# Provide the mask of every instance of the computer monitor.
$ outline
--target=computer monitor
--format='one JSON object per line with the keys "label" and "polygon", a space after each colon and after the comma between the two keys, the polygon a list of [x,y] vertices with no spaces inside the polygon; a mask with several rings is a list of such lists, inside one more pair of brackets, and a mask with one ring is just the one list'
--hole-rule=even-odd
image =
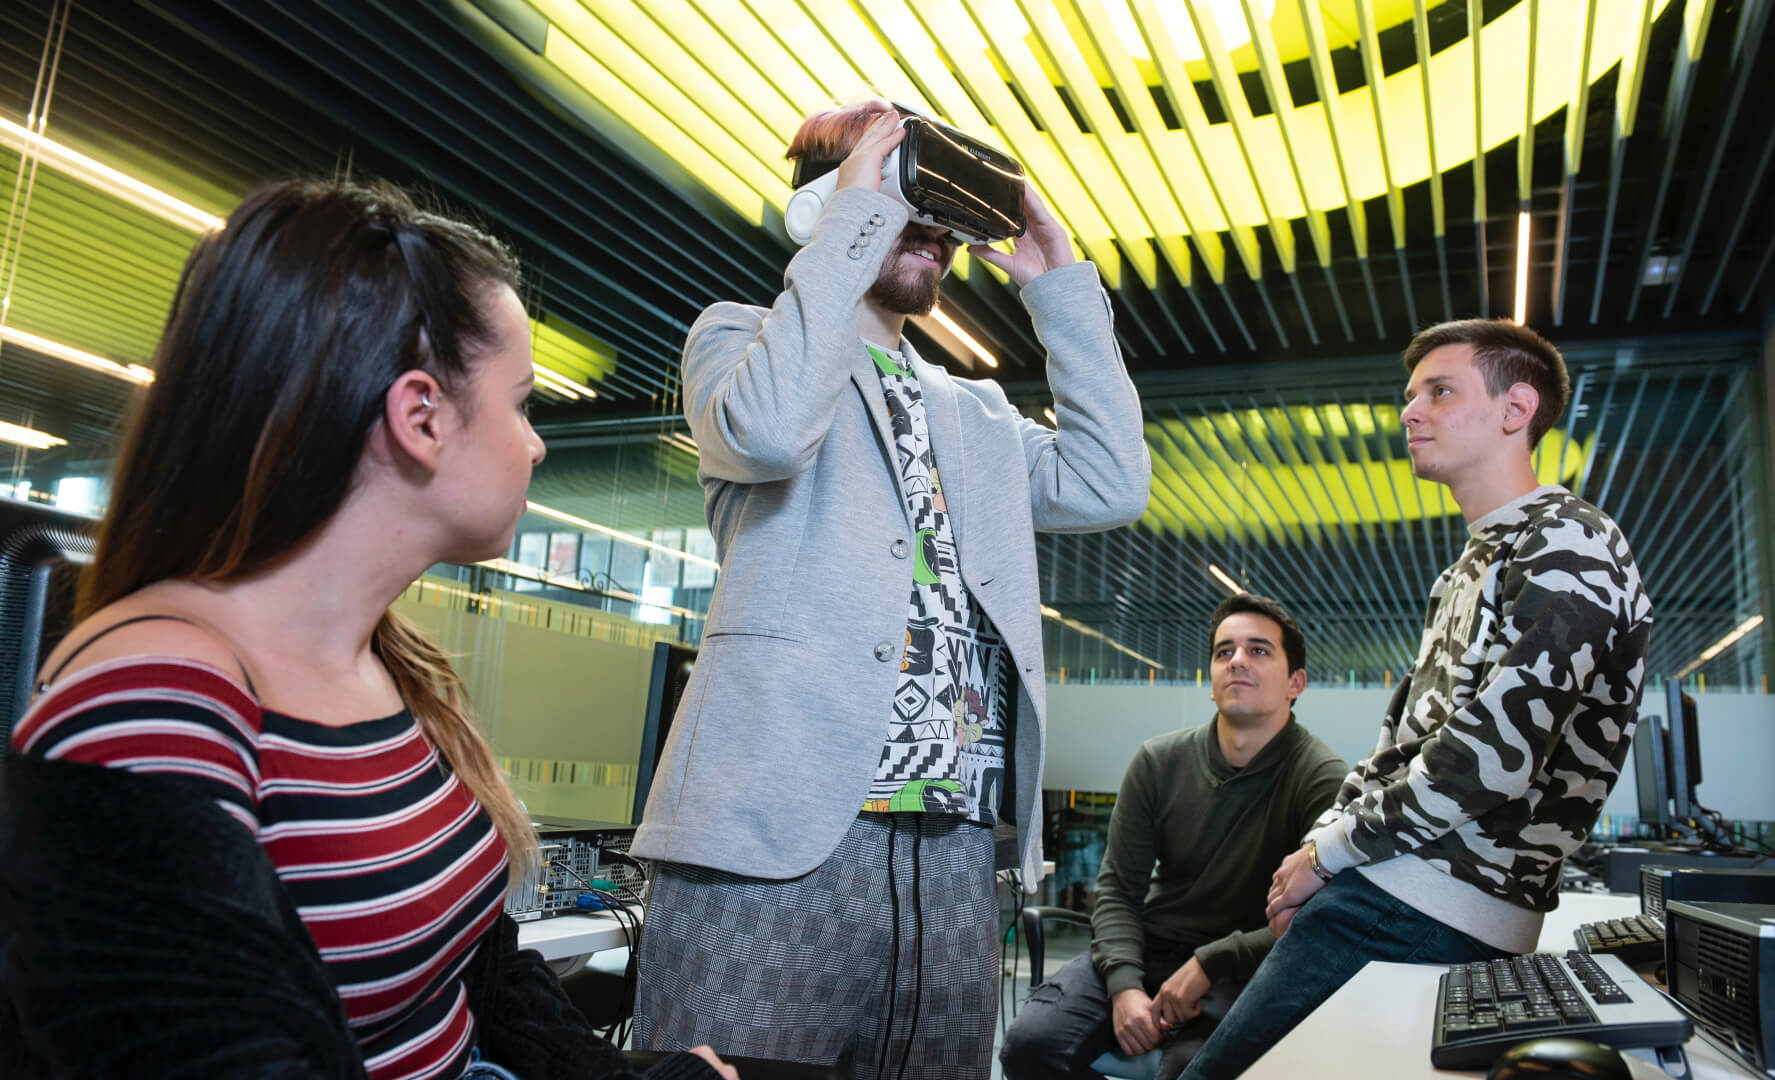
{"label": "computer monitor", "polygon": [[658,641],[655,645],[642,738],[631,823],[638,825],[641,820],[655,771],[666,742],[675,713],[688,683],[697,653],[697,649]]}
{"label": "computer monitor", "polygon": [[0,498],[0,747],[9,741],[12,727],[29,705],[40,663],[71,627],[74,593],[79,567],[91,561],[95,545],[88,532],[94,523],[91,519],[31,503]]}
{"label": "computer monitor", "polygon": [[1670,718],[1668,731],[1667,780],[1674,809],[1674,819],[1680,826],[1695,816],[1695,790],[1702,778],[1698,728],[1698,712],[1694,699],[1683,693],[1680,680],[1673,677],[1666,680],[1666,709]]}
{"label": "computer monitor", "polygon": [[1640,715],[1633,741],[1636,783],[1641,831],[1651,830],[1653,837],[1659,840],[1667,839],[1672,831],[1665,754],[1666,740],[1661,719],[1657,714]]}

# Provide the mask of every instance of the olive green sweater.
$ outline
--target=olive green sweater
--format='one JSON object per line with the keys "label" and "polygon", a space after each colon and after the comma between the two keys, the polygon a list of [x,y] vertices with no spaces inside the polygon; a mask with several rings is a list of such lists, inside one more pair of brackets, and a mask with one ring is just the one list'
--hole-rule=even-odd
{"label": "olive green sweater", "polygon": [[1160,736],[1143,743],[1125,774],[1112,817],[1093,915],[1093,962],[1110,995],[1143,984],[1143,951],[1150,945],[1192,949],[1210,979],[1249,978],[1274,942],[1263,915],[1270,878],[1283,858],[1296,849],[1318,815],[1332,804],[1348,768],[1342,758],[1293,720],[1242,769],[1227,763],[1215,734],[1217,719],[1207,725]]}

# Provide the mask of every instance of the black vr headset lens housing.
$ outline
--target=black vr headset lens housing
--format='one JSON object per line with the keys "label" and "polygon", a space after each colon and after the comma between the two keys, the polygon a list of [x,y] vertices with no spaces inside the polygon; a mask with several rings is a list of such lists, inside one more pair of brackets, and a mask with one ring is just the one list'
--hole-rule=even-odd
{"label": "black vr headset lens housing", "polygon": [[[907,204],[913,222],[945,228],[963,243],[991,243],[1023,235],[1027,224],[1023,210],[1024,170],[1015,159],[958,130],[914,114],[902,120],[906,136],[884,162],[881,191]],[[836,173],[841,160],[803,158],[798,161],[793,179],[796,189],[784,216],[789,235],[799,244],[809,243],[822,206],[836,188]]]}

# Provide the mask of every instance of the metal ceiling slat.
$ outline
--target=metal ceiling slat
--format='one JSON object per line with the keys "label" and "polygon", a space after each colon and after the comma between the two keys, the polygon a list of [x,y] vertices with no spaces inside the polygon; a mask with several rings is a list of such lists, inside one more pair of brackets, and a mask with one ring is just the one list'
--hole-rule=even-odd
{"label": "metal ceiling slat", "polygon": [[1747,280],[1737,307],[1739,313],[1745,312],[1751,303],[1758,295],[1758,287],[1772,260],[1775,260],[1775,233],[1772,233],[1754,271]]}
{"label": "metal ceiling slat", "polygon": [[1332,298],[1336,313],[1345,338],[1346,342],[1354,342],[1353,328],[1346,308],[1336,281],[1335,273],[1332,266],[1328,265],[1322,268],[1329,293]]}
{"label": "metal ceiling slat", "polygon": [[1467,5],[1469,39],[1473,56],[1474,150],[1471,166],[1474,189],[1474,206],[1472,216],[1475,233],[1475,250],[1477,265],[1478,313],[1488,315],[1491,309],[1486,227],[1488,214],[1487,202],[1486,151],[1483,125],[1484,103],[1482,80],[1483,4],[1470,1]]}
{"label": "metal ceiling slat", "polygon": [[[1210,126],[1193,84],[1172,40],[1154,0],[1130,0],[1138,26],[1146,42],[1173,113],[1180,121],[1205,183],[1233,240],[1233,245],[1248,276],[1255,280],[1262,274],[1261,258],[1254,229],[1241,223],[1243,216],[1233,213],[1229,192],[1217,181],[1210,164],[1209,142]],[[1089,4],[1106,23],[1108,17],[1101,14],[1101,0],[1080,0],[1081,10]],[[1105,34],[1099,33],[1097,39],[1101,50]]]}
{"label": "metal ceiling slat", "polygon": [[1406,236],[1402,193],[1398,184],[1390,150],[1389,128],[1384,90],[1384,76],[1373,13],[1367,4],[1357,3],[1355,7],[1359,23],[1360,43],[1359,52],[1367,84],[1367,94],[1374,117],[1380,160],[1386,187],[1386,203],[1395,247],[1403,246]]}
{"label": "metal ceiling slat", "polygon": [[831,99],[837,88],[826,86],[806,68],[800,56],[783,46],[770,29],[769,20],[755,16],[744,6],[728,0],[710,5],[704,0],[691,0],[700,7],[712,6],[715,10],[705,13],[709,26],[728,40],[759,76],[789,103],[793,112],[805,115]]}
{"label": "metal ceiling slat", "polygon": [[[1006,8],[982,12],[979,0],[914,0],[930,25],[953,26],[956,20],[972,24],[989,48],[974,49],[974,41],[961,41],[959,51],[944,43],[953,61],[966,58],[968,69],[1003,92],[1004,81],[987,58],[992,53],[1005,66],[1021,97],[1005,104],[1027,124],[1023,104],[1032,109],[1047,138],[1079,179],[1079,189],[1094,202],[1121,241],[1119,246],[1149,291],[1157,286],[1157,246],[1146,239],[1174,229],[1163,229],[1156,214],[1176,209],[1140,199],[1136,155],[1126,154],[1127,144],[1113,137],[1120,127],[1093,80],[1078,86],[1068,81],[1068,90],[1097,135],[1090,139],[1079,128],[1054,85],[1024,41],[1031,26],[1013,26],[1014,14]],[[1005,122],[980,86],[964,74],[970,88],[985,105],[1002,132]],[[1182,253],[1181,246],[1166,249],[1172,258]],[[1181,274],[1189,273],[1185,257]]]}
{"label": "metal ceiling slat", "polygon": [[[1269,21],[1259,15],[1251,0],[1242,0],[1241,7],[1246,22],[1251,44],[1258,59],[1258,71],[1272,110],[1296,190],[1299,196],[1317,260],[1321,266],[1328,266],[1332,258],[1332,244],[1324,210],[1313,204],[1301,166],[1302,135],[1296,126],[1298,119]],[[1222,55],[1215,67],[1231,67]],[[1247,166],[1255,175],[1257,171],[1247,155]],[[1239,91],[1238,81],[1235,75],[1228,80]],[[1211,58],[1218,55],[1217,50],[1207,49]],[[1292,229],[1285,218],[1281,227]],[[1287,267],[1292,275],[1295,268]]]}
{"label": "metal ceiling slat", "polygon": [[[1120,130],[1122,126],[1079,47],[1052,4],[1019,0],[1019,5],[1039,45],[1057,68],[1074,104],[1081,110],[1101,152],[1113,167],[1151,231],[1154,243],[1179,281],[1186,286],[1191,283],[1191,266],[1184,235],[1191,231],[1188,218],[1155,167],[1155,156]],[[1009,21],[977,0],[968,0],[969,10],[1002,59],[1016,62],[1012,72],[1018,87],[1050,132],[1062,132],[1077,146],[1087,140],[1073,129],[1073,119],[1022,38],[1008,33]]]}
{"label": "metal ceiling slat", "polygon": [[[1668,446],[1692,446],[1698,448],[1694,453],[1666,453],[1664,465],[1650,490],[1655,493],[1665,491],[1664,482],[1672,466],[1682,459],[1687,462],[1670,490],[1682,492],[1710,489],[1692,487],[1687,482],[1699,462],[1711,456],[1698,449],[1712,444],[1728,413],[1725,403],[1735,400],[1744,390],[1748,369],[1740,368],[1730,380],[1723,396],[1710,399],[1714,375],[1709,373],[1675,437],[1667,442]],[[1642,535],[1661,536],[1672,511],[1683,505],[1683,500],[1666,498],[1649,527],[1642,529]],[[1705,401],[1710,407],[1711,418],[1697,437],[1691,437],[1691,428]],[[1715,460],[1743,461],[1739,454],[1729,453]]]}
{"label": "metal ceiling slat", "polygon": [[1573,218],[1572,205],[1575,193],[1576,176],[1568,172],[1562,179],[1555,228],[1555,243],[1552,273],[1549,284],[1550,299],[1553,311],[1553,322],[1555,326],[1563,326],[1568,277],[1568,252]]}
{"label": "metal ceiling slat", "polygon": [[[859,0],[861,9],[883,39],[891,42],[942,112],[965,131],[995,128],[1008,144],[1007,149],[1020,160],[1067,232],[1092,257],[1111,286],[1120,282],[1121,252],[1113,240],[1114,232],[1065,158],[1035,129],[1000,77],[985,59],[983,50],[966,48],[948,37],[972,28],[972,19],[959,20],[952,13],[948,24],[931,16],[936,0]],[[943,34],[932,29],[933,20],[946,28]],[[990,119],[981,109],[993,110]]]}
{"label": "metal ceiling slat", "polygon": [[1259,278],[1253,282],[1257,290],[1261,303],[1284,350],[1291,349],[1290,341],[1280,320],[1263,279]]}
{"label": "metal ceiling slat", "polygon": [[[1587,497],[1589,479],[1596,461],[1609,444],[1606,435],[1606,427],[1616,389],[1623,380],[1617,377],[1604,379],[1604,395],[1601,404],[1593,413],[1595,421],[1591,434],[1592,448],[1585,458],[1577,479],[1569,488],[1572,492],[1582,498]],[[1568,430],[1568,434],[1576,434]]]}
{"label": "metal ceiling slat", "polygon": [[[1188,232],[1188,240],[1215,282],[1224,281],[1226,260],[1224,244],[1218,232],[1212,228],[1198,194],[1186,191],[1189,180],[1198,180],[1201,188],[1209,185],[1203,164],[1184,155],[1162,121],[1149,89],[1117,38],[1102,0],[1077,0],[1077,8],[1095,53],[1108,71],[1124,108],[1129,110],[1134,126],[1172,196]],[[1052,10],[1040,0],[1018,0],[1027,9]]]}
{"label": "metal ceiling slat", "polygon": [[1376,328],[1376,336],[1383,339],[1387,336],[1372,275],[1369,259],[1365,257],[1358,260],[1359,266],[1369,302],[1370,313]]}
{"label": "metal ceiling slat", "polygon": [[1716,260],[1716,266],[1699,311],[1704,317],[1708,314],[1732,262],[1731,255],[1738,245],[1745,225],[1753,211],[1763,209],[1761,190],[1775,151],[1775,124],[1767,125],[1763,148],[1753,169],[1750,181],[1745,185],[1739,209],[1726,235],[1726,240]]}
{"label": "metal ceiling slat", "polygon": [[[1408,571],[1399,551],[1412,529],[1399,499],[1397,489],[1388,479],[1387,488],[1398,516],[1398,528],[1388,530],[1386,546],[1393,559],[1396,571],[1394,578],[1396,588],[1408,579]],[[1381,461],[1375,462],[1366,439],[1358,439],[1359,459],[1364,466],[1363,476],[1369,487],[1369,494],[1379,511],[1382,507],[1380,494],[1374,483],[1372,474],[1366,467],[1369,463],[1381,464],[1382,476],[1389,476],[1391,469],[1391,458],[1384,453]],[[1410,576],[1415,578],[1414,594],[1420,597],[1428,595],[1428,588],[1420,566],[1414,561],[1411,565]],[[1379,406],[1370,395],[1364,402],[1372,417],[1378,415]],[[1338,408],[1347,411],[1348,407],[1334,390],[1332,397]],[[1377,422],[1376,440],[1384,444],[1388,440]]]}
{"label": "metal ceiling slat", "polygon": [[[1657,472],[1657,480],[1648,484],[1644,482],[1644,468],[1635,477],[1635,483],[1627,489],[1616,510],[1609,511],[1622,525],[1623,529],[1637,532],[1643,503],[1663,490],[1662,481],[1668,473],[1674,455],[1666,455]],[[1688,373],[1682,372],[1673,375],[1648,431],[1669,445],[1675,445],[1677,440],[1665,438],[1663,423],[1664,417],[1677,396]],[[1705,394],[1698,392],[1692,395],[1688,411],[1678,426],[1679,433],[1687,430]],[[1703,372],[1698,377],[1703,380],[1704,387],[1713,377],[1711,372]]]}
{"label": "metal ceiling slat", "polygon": [[1625,165],[1626,145],[1635,125],[1649,53],[1654,0],[1642,0],[1639,17],[1625,24],[1635,28],[1635,45],[1624,51],[1617,82],[1612,130],[1612,147],[1607,200],[1589,322],[1594,325],[1599,319],[1622,177]]}
{"label": "metal ceiling slat", "polygon": [[[1666,277],[1667,296],[1660,318],[1668,319],[1674,310],[1683,278],[1693,256],[1702,221],[1711,207],[1711,200],[1727,148],[1733,142],[1732,131],[1752,76],[1751,69],[1757,48],[1763,40],[1771,4],[1766,0],[1743,0],[1728,73],[1729,91],[1724,115],[1715,128],[1714,145],[1704,170],[1699,194],[1685,198],[1689,214],[1688,226],[1680,243],[1675,268]],[[1766,132],[1771,128],[1766,115],[1759,124]],[[1717,261],[1723,266],[1727,260],[1724,251]]]}
{"label": "metal ceiling slat", "polygon": [[1289,274],[1287,277],[1304,325],[1309,337],[1311,345],[1317,348],[1321,344],[1316,325],[1308,305],[1300,279],[1300,274]]}
{"label": "metal ceiling slat", "polygon": [[1591,502],[1606,511],[1612,510],[1608,498],[1618,469],[1625,455],[1625,450],[1636,433],[1634,423],[1652,376],[1651,370],[1641,370],[1639,381],[1623,422],[1618,447],[1611,458],[1599,493]]}
{"label": "metal ceiling slat", "polygon": [[1421,97],[1424,111],[1427,152],[1429,165],[1429,185],[1432,201],[1432,227],[1434,235],[1440,243],[1446,228],[1446,216],[1442,174],[1436,149],[1433,99],[1430,70],[1431,53],[1425,0],[1413,0],[1413,30]]}
{"label": "metal ceiling slat", "polygon": [[1231,318],[1249,350],[1256,351],[1256,344],[1246,323],[1232,297],[1223,283],[1215,282],[1215,287],[1227,309],[1228,313]]}
{"label": "metal ceiling slat", "polygon": [[1395,257],[1399,271],[1401,289],[1406,305],[1408,329],[1415,329],[1420,326],[1412,282],[1413,278],[1409,268],[1405,247],[1401,244],[1394,248]]}
{"label": "metal ceiling slat", "polygon": [[[1340,580],[1346,584],[1359,580],[1359,575],[1349,561],[1346,549],[1354,547],[1355,543],[1346,523],[1341,520],[1334,512],[1328,517],[1332,524],[1332,534],[1342,533],[1344,544],[1337,543],[1335,535],[1327,548],[1338,555],[1336,561],[1341,564],[1343,572],[1341,579],[1335,573],[1330,580]],[[1292,444],[1298,453],[1304,456],[1304,452],[1313,445],[1297,428],[1285,402],[1277,396],[1274,407],[1281,410],[1281,415],[1293,436]],[[1335,509],[1335,499],[1319,470],[1309,469],[1323,494],[1328,508]],[[1260,408],[1254,396],[1249,399],[1254,408]],[[1358,602],[1357,607],[1367,606]],[[1326,578],[1321,577],[1319,581],[1324,582]]]}
{"label": "metal ceiling slat", "polygon": [[1528,25],[1526,70],[1527,76],[1523,121],[1517,138],[1517,191],[1519,208],[1524,211],[1529,210],[1532,197],[1533,183],[1532,169],[1535,120],[1534,103],[1538,45],[1540,0],[1526,0]]}
{"label": "metal ceiling slat", "polygon": [[1198,317],[1218,350],[1223,353],[1227,352],[1227,347],[1201,299],[1199,289],[1195,287],[1185,288],[1184,293],[1191,303],[1197,313]]}
{"label": "metal ceiling slat", "polygon": [[[1296,268],[1294,236],[1286,218],[1277,213],[1273,198],[1265,189],[1265,175],[1252,158],[1251,144],[1255,134],[1255,119],[1223,43],[1213,9],[1203,0],[1183,0],[1183,7],[1192,22],[1209,70],[1210,80],[1230,126],[1254,196],[1265,220],[1283,272],[1292,274]],[[1285,91],[1281,98],[1272,100],[1272,108],[1279,122],[1292,113]],[[1267,34],[1267,25],[1257,27],[1259,39]],[[1311,205],[1302,191],[1304,208],[1311,214]]]}
{"label": "metal ceiling slat", "polygon": [[1320,6],[1317,0],[1297,0],[1303,28],[1307,37],[1310,64],[1345,199],[1346,219],[1358,258],[1366,260],[1368,253],[1367,229],[1361,201],[1356,197],[1350,181],[1346,155],[1350,142],[1343,129],[1336,104],[1339,96],[1327,45]]}
{"label": "metal ceiling slat", "polygon": [[[1648,205],[1649,218],[1641,234],[1638,265],[1633,281],[1626,317],[1630,322],[1636,317],[1649,263],[1656,250],[1658,232],[1687,124],[1687,116],[1697,65],[1695,58],[1700,46],[1698,42],[1689,47],[1678,47],[1666,99],[1661,134],[1665,142],[1665,155],[1654,194]],[[1685,35],[1689,23],[1685,16]]]}

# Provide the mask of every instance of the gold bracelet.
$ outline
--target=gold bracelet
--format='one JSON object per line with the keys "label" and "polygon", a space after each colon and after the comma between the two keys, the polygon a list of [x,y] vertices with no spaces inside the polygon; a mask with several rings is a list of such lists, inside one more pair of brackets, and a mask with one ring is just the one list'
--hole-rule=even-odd
{"label": "gold bracelet", "polygon": [[1320,861],[1317,851],[1315,840],[1308,840],[1305,847],[1308,854],[1310,867],[1318,878],[1326,882],[1331,881],[1334,875],[1326,870]]}

